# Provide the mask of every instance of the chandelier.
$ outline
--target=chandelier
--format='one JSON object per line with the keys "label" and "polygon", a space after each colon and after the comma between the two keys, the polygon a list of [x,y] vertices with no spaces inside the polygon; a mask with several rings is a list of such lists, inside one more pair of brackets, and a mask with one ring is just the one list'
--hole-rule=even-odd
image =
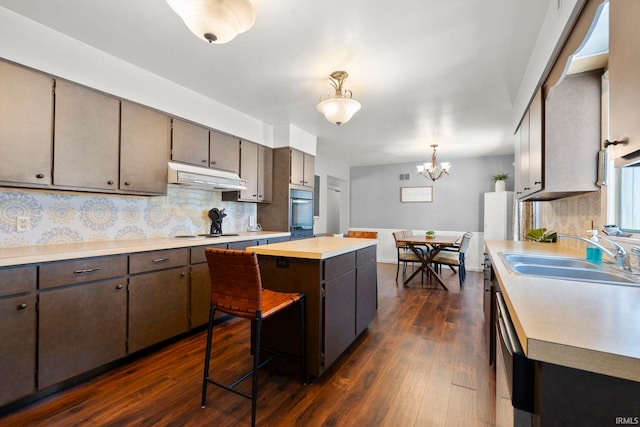
{"label": "chandelier", "polygon": [[446,174],[448,175],[449,170],[451,169],[452,165],[448,162],[437,163],[437,151],[436,153],[437,144],[432,144],[431,147],[433,147],[433,151],[431,163],[426,163],[417,166],[418,173],[434,181]]}
{"label": "chandelier", "polygon": [[250,0],[166,0],[169,5],[182,19],[191,32],[200,38],[211,43],[220,44],[229,42],[239,34],[248,30],[253,26],[255,19],[255,9]]}
{"label": "chandelier", "polygon": [[352,92],[349,90],[343,90],[343,82],[348,77],[348,73],[344,71],[334,71],[330,76],[330,83],[335,89],[335,96],[323,95],[320,100],[317,106],[317,111],[323,114],[328,121],[338,126],[349,121],[356,112],[360,110],[361,104],[357,101],[352,99]]}

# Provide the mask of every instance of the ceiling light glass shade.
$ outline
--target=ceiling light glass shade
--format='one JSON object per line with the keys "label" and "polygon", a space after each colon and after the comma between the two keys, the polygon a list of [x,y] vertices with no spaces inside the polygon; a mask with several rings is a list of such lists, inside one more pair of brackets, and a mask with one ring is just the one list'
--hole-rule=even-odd
{"label": "ceiling light glass shade", "polygon": [[437,163],[437,154],[436,150],[437,144],[430,145],[433,149],[432,159],[431,163],[425,163],[417,166],[418,173],[434,181],[438,179],[449,172],[452,166],[450,162],[445,162]]}
{"label": "ceiling light glass shade", "polygon": [[331,97],[320,102],[317,106],[317,111],[323,114],[328,121],[337,125],[340,125],[349,121],[356,112],[360,110],[361,105],[358,101],[348,98]]}
{"label": "ceiling light glass shade", "polygon": [[335,96],[323,95],[316,107],[317,111],[323,114],[328,121],[339,126],[347,122],[352,118],[354,114],[360,110],[361,104],[357,101],[352,99],[352,92],[349,90],[343,90],[343,86],[344,80],[348,77],[348,73],[344,71],[334,71],[330,76],[330,83],[335,89]]}
{"label": "ceiling light glass shade", "polygon": [[182,19],[191,32],[200,38],[211,43],[220,44],[229,42],[239,34],[249,30],[255,22],[255,8],[250,0],[166,0],[169,5]]}

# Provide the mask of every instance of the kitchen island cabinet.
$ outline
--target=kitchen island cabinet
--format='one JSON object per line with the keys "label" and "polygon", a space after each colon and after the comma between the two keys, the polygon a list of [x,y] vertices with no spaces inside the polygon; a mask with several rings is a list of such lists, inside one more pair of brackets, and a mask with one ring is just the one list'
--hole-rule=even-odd
{"label": "kitchen island cabinet", "polygon": [[[372,239],[344,239],[329,237],[321,237],[246,248],[258,254],[262,279],[264,288],[287,292],[301,292],[305,293],[306,315],[306,365],[308,378],[318,377],[330,367],[376,316],[377,304],[376,241]],[[283,338],[280,332],[284,328],[283,323],[294,324],[293,320],[283,316],[264,323],[264,345],[295,352],[297,335],[293,333]]]}
{"label": "kitchen island cabinet", "polygon": [[53,154],[51,121],[53,116],[53,78],[4,61],[0,61],[0,115],[2,122],[0,129],[0,180],[5,185],[25,184],[29,186],[51,185],[52,169],[51,159]]}
{"label": "kitchen island cabinet", "polygon": [[35,379],[36,367],[36,268],[31,266],[0,268],[0,326],[0,376],[2,383],[0,390],[0,406],[34,392],[36,387]]}
{"label": "kitchen island cabinet", "polygon": [[38,325],[38,388],[42,389],[125,356],[126,352],[126,317],[127,313],[126,276],[126,256],[113,256],[51,263],[40,266]]}

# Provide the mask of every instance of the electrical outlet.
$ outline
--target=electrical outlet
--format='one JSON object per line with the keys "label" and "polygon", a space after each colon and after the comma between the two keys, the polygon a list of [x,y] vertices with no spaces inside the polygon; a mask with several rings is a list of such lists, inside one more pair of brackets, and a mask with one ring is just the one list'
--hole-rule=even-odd
{"label": "electrical outlet", "polygon": [[29,230],[30,228],[30,217],[17,217],[16,220],[16,230],[19,232],[24,232]]}

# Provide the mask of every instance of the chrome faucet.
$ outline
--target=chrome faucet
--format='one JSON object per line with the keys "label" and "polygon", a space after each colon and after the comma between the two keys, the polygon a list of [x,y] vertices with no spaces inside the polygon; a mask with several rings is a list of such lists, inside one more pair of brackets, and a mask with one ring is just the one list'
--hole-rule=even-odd
{"label": "chrome faucet", "polygon": [[[571,238],[583,241],[601,249],[606,255],[615,260],[618,267],[626,271],[631,271],[628,253],[621,245],[607,238],[599,236],[598,238],[607,242],[615,251],[615,253],[601,244],[584,237],[573,235],[558,234],[558,238]],[[632,251],[640,257],[640,248],[634,248]]]}

